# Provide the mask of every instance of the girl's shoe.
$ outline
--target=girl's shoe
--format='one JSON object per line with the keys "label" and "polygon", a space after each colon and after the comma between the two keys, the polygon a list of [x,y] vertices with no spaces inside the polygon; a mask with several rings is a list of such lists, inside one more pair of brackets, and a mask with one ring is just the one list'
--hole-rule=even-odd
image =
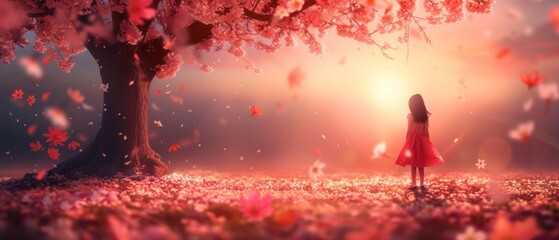
{"label": "girl's shoe", "polygon": [[418,190],[418,187],[414,185],[410,186],[407,188],[412,191],[414,191]]}
{"label": "girl's shoe", "polygon": [[421,191],[424,192],[428,190],[423,184],[422,186],[420,186]]}

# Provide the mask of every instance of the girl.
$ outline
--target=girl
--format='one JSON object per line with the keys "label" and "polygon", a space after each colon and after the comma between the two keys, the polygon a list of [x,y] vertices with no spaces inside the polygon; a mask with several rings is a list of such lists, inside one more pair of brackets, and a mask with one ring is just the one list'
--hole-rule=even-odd
{"label": "girl", "polygon": [[416,182],[416,169],[419,168],[420,182],[420,186],[422,190],[425,190],[424,185],[424,167],[439,165],[443,163],[443,159],[430,140],[428,131],[430,114],[427,110],[423,99],[420,94],[414,94],[409,100],[409,106],[411,113],[407,115],[408,121],[408,129],[406,135],[406,141],[394,164],[397,164],[402,166],[411,165],[411,177],[412,179],[410,189],[415,190],[417,189]]}

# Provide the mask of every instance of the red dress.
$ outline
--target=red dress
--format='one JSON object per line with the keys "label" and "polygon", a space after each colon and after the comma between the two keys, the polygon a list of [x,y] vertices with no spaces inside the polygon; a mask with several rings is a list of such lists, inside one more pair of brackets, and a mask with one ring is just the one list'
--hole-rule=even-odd
{"label": "red dress", "polygon": [[438,165],[444,162],[441,156],[430,140],[428,129],[429,126],[428,119],[426,123],[417,123],[413,121],[413,117],[410,113],[408,116],[408,135],[405,143],[395,162],[395,164],[403,166],[409,165],[415,167],[425,167]]}

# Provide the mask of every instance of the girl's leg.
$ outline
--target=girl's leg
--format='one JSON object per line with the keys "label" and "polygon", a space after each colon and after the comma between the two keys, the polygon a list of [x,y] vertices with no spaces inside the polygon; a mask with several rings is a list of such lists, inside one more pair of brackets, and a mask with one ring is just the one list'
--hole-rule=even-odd
{"label": "girl's leg", "polygon": [[419,167],[419,174],[420,182],[420,186],[424,186],[424,169],[423,167]]}
{"label": "girl's leg", "polygon": [[416,167],[412,166],[411,167],[411,177],[412,179],[411,184],[412,186],[416,186]]}

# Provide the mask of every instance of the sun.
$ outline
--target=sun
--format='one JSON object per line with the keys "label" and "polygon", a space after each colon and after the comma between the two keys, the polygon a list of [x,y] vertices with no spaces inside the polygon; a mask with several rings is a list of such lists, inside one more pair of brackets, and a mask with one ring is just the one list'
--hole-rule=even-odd
{"label": "sun", "polygon": [[394,108],[401,108],[402,103],[407,99],[408,89],[404,81],[404,76],[394,72],[383,72],[373,76],[371,87],[371,91],[369,92],[370,98],[376,107],[382,110],[394,110]]}

